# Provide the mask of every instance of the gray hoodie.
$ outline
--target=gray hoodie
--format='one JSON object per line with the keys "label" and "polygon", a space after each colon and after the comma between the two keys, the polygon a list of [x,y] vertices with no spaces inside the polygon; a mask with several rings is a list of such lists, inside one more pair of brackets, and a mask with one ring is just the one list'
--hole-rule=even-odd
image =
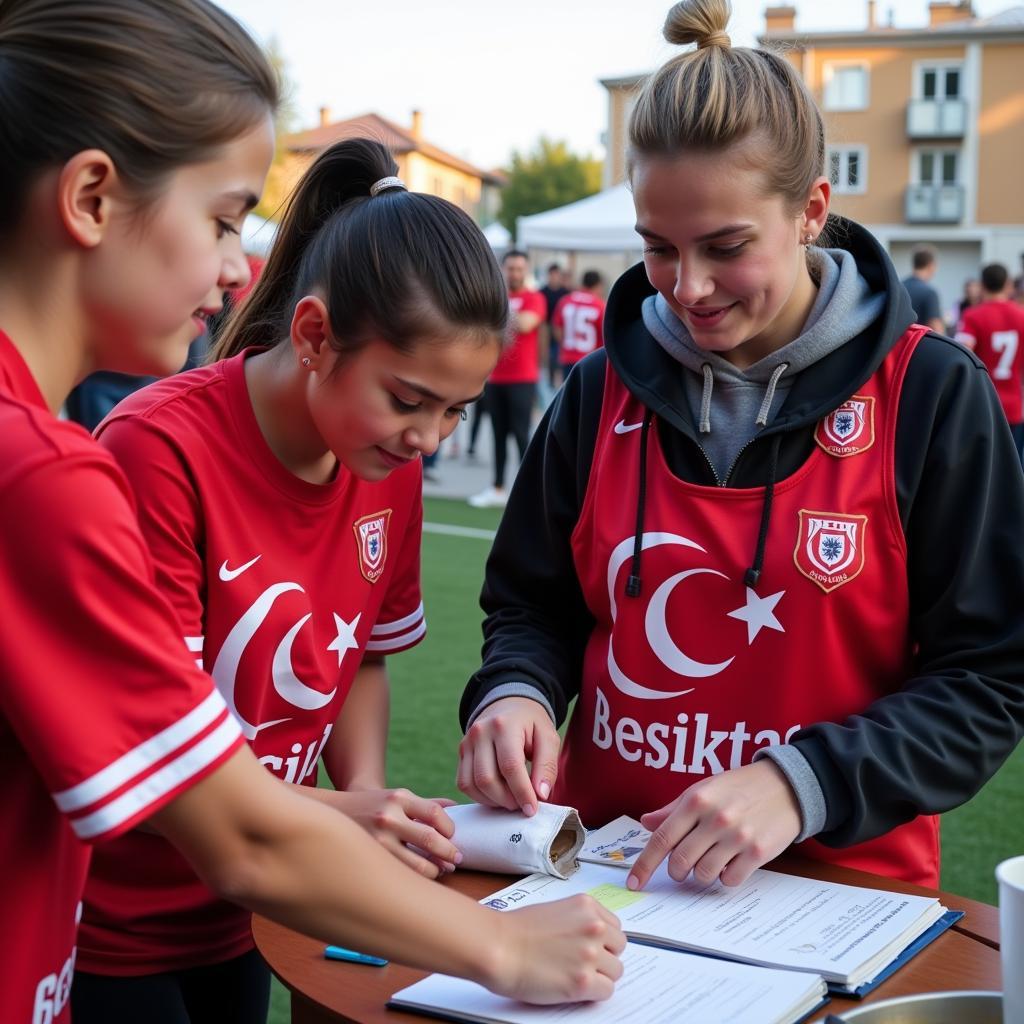
{"label": "gray hoodie", "polygon": [[744,370],[738,369],[717,353],[704,351],[696,345],[688,331],[660,294],[647,297],[642,306],[643,323],[662,348],[684,367],[684,387],[694,421],[698,423],[702,445],[720,481],[724,482],[738,453],[777,414],[798,374],[860,333],[879,316],[885,298],[882,293],[872,293],[865,279],[858,273],[854,258],[847,251],[808,247],[808,265],[819,291],[802,331],[796,339]]}

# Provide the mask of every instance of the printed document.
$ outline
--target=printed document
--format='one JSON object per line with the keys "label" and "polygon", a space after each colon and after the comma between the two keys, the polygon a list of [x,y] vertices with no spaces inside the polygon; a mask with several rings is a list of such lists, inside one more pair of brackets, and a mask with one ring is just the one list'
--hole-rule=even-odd
{"label": "printed document", "polygon": [[431,976],[395,994],[388,1006],[436,1014],[448,1019],[489,1024],[693,1024],[790,1024],[805,1017],[825,1000],[825,982],[818,976],[754,967],[630,943],[623,955],[624,973],[610,999],[604,1002],[533,1006],[497,996],[474,983],[442,975]]}
{"label": "printed document", "polygon": [[819,974],[832,984],[853,990],[872,980],[912,942],[942,917],[946,910],[936,899],[798,877],[758,868],[740,887],[725,887],[720,881],[704,886],[690,879],[681,884],[670,878],[664,862],[641,892],[625,888],[625,875],[619,868],[583,862],[578,872],[565,881],[542,875],[529,876],[480,902],[500,911],[546,902],[582,892],[590,894],[619,917],[629,938],[668,948],[693,951],[744,962]]}

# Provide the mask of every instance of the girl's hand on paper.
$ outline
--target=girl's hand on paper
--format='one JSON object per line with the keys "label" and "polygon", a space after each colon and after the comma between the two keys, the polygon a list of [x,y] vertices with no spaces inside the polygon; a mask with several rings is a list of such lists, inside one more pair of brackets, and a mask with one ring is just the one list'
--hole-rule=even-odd
{"label": "girl's hand on paper", "polygon": [[442,798],[428,799],[417,796],[406,789],[342,790],[331,795],[331,804],[352,819],[400,860],[428,878],[436,878],[447,871],[451,871],[461,859],[461,854],[451,841],[455,825],[443,809],[455,802]]}
{"label": "girl's hand on paper", "polygon": [[778,856],[800,834],[801,818],[795,794],[779,768],[771,761],[766,759],[704,779],[685,790],[674,802],[642,816],[640,822],[654,834],[632,869],[626,883],[630,889],[643,888],[658,865],[668,856],[668,871],[673,880],[684,881],[692,870],[696,881],[707,885],[719,877],[725,885],[740,885],[756,868]]}
{"label": "girl's hand on paper", "polygon": [[550,1004],[608,999],[623,971],[619,958],[627,943],[618,919],[589,896],[578,895],[570,898],[522,909],[495,913],[495,925],[499,932],[499,960],[494,984],[487,985],[501,995],[533,1003]]}
{"label": "girl's hand on paper", "polygon": [[[556,777],[560,739],[547,711],[539,702],[524,697],[509,697],[494,702],[483,710],[468,730],[459,747],[458,788],[476,802],[489,806],[522,811],[527,817],[536,813],[538,801],[547,799]],[[526,765],[527,759],[532,763],[529,771]]]}

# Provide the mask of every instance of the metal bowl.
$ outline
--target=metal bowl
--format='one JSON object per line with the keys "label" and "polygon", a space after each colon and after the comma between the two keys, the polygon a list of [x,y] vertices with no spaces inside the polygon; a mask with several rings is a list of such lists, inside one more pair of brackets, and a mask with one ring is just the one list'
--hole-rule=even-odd
{"label": "metal bowl", "polygon": [[951,991],[928,993],[890,999],[838,1014],[838,1020],[859,1024],[1002,1024],[1002,998],[1000,992],[984,991]]}

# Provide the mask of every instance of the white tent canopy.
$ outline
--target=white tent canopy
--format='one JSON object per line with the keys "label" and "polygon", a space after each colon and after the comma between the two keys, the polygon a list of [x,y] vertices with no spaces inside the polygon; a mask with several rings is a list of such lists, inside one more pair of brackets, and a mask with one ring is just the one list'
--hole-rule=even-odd
{"label": "white tent canopy", "polygon": [[517,223],[518,245],[522,248],[535,248],[566,251],[609,252],[634,252],[642,249],[642,239],[634,232],[635,213],[631,194],[623,183],[568,205],[541,213],[519,218]]}
{"label": "white tent canopy", "polygon": [[511,236],[507,229],[500,223],[495,221],[483,229],[483,233],[491,248],[497,252],[501,252],[509,248],[511,244]]}
{"label": "white tent canopy", "polygon": [[263,218],[253,213],[248,213],[244,220],[241,233],[242,248],[245,254],[266,258],[269,254],[272,243],[276,235],[278,225],[274,222]]}

